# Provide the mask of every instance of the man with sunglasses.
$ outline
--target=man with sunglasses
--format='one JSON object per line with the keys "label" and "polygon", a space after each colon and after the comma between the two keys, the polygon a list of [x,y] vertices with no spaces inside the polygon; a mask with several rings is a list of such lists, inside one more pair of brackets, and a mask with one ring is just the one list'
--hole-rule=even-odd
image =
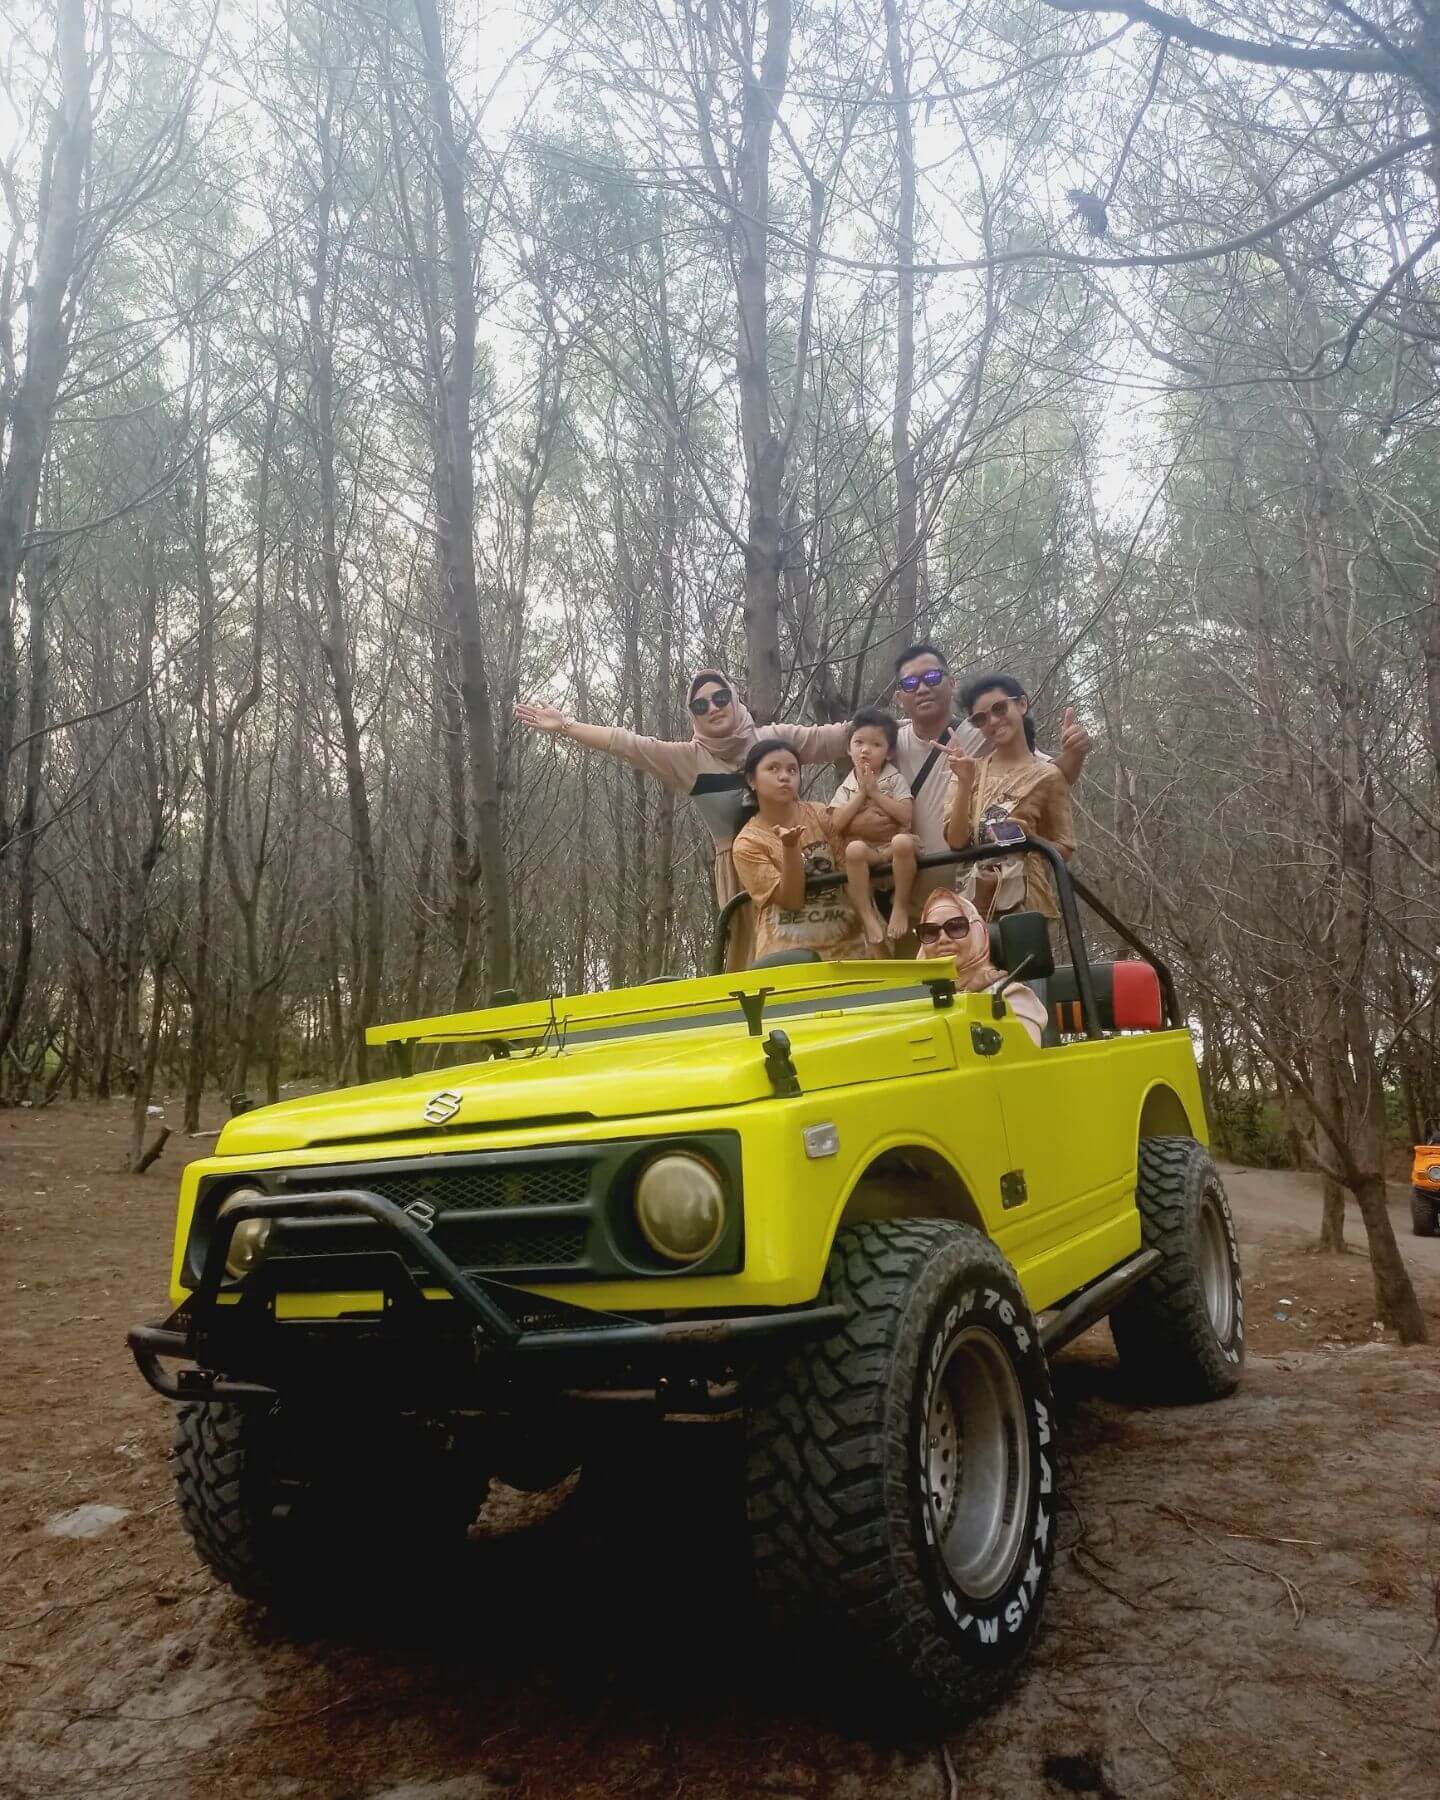
{"label": "man with sunglasses", "polygon": [[[895,703],[903,718],[893,759],[910,784],[914,802],[912,830],[924,855],[948,850],[945,827],[945,808],[948,786],[947,747],[954,746],[975,757],[983,753],[987,742],[979,729],[956,715],[955,685],[945,653],[930,641],[911,644],[897,657]],[[1064,715],[1059,753],[1052,759],[1072,788],[1078,780],[1091,743],[1088,733],[1067,707]],[[921,893],[940,882],[949,886],[943,872],[926,882],[922,871]]]}

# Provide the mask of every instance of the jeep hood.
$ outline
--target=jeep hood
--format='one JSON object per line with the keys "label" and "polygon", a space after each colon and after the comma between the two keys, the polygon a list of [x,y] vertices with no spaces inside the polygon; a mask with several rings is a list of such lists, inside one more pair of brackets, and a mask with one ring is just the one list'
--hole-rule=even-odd
{"label": "jeep hood", "polygon": [[[215,1150],[219,1156],[248,1156],[371,1142],[448,1139],[479,1132],[727,1108],[773,1096],[761,1039],[750,1036],[740,1018],[723,1025],[581,1041],[489,1061],[308,1096],[239,1115],[225,1126]],[[855,1082],[894,1079],[954,1067],[954,1053],[943,1021],[926,1000],[905,1004],[774,1020],[788,1034],[801,1091],[811,1093]],[[426,1104],[441,1095],[458,1097],[458,1103],[441,1124],[426,1122]]]}

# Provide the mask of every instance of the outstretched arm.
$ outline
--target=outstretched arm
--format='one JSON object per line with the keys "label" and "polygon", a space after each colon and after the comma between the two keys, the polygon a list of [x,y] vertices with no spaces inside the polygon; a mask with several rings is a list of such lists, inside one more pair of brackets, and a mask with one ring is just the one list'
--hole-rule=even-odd
{"label": "outstretched arm", "polygon": [[569,738],[589,748],[604,751],[609,751],[612,728],[587,724],[569,717],[556,707],[545,704],[517,702],[514,708],[514,715],[521,724],[549,735]]}
{"label": "outstretched arm", "polygon": [[691,789],[698,771],[697,755],[693,742],[674,742],[638,734],[620,727],[592,725],[571,718],[554,706],[521,702],[515,705],[515,718],[524,725],[550,735],[566,737],[590,749],[599,751],[650,773],[680,794]]}
{"label": "outstretched arm", "polygon": [[846,721],[825,725],[794,724],[781,721],[762,729],[762,736],[774,735],[791,745],[802,764],[818,764],[840,760],[846,756],[851,727]]}

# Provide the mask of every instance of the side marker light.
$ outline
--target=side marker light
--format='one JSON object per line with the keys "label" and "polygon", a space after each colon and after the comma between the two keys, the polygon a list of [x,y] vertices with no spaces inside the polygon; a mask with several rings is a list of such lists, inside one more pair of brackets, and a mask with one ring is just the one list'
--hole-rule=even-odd
{"label": "side marker light", "polygon": [[839,1148],[839,1138],[838,1129],[834,1123],[826,1122],[803,1128],[802,1137],[807,1157],[814,1160],[837,1155]]}

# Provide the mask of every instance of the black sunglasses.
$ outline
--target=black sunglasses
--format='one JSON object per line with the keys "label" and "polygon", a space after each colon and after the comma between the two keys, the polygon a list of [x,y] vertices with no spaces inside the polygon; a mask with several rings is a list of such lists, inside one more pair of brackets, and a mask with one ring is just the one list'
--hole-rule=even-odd
{"label": "black sunglasses", "polygon": [[908,674],[901,677],[899,685],[907,692],[914,693],[922,686],[932,688],[936,687],[946,678],[948,671],[936,668],[917,673]]}
{"label": "black sunglasses", "polygon": [[1007,716],[1013,700],[1006,698],[997,700],[988,707],[979,709],[970,714],[967,722],[977,730],[983,730],[987,721],[997,722]]}
{"label": "black sunglasses", "polygon": [[705,697],[698,696],[689,700],[689,710],[697,717],[706,715],[713,705],[717,711],[731,705],[733,697],[732,691],[726,687],[717,687],[711,696]]}
{"label": "black sunglasses", "polygon": [[935,943],[942,934],[955,941],[959,941],[967,935],[970,929],[970,921],[967,915],[958,914],[941,921],[922,921],[917,928],[917,936],[922,943]]}

